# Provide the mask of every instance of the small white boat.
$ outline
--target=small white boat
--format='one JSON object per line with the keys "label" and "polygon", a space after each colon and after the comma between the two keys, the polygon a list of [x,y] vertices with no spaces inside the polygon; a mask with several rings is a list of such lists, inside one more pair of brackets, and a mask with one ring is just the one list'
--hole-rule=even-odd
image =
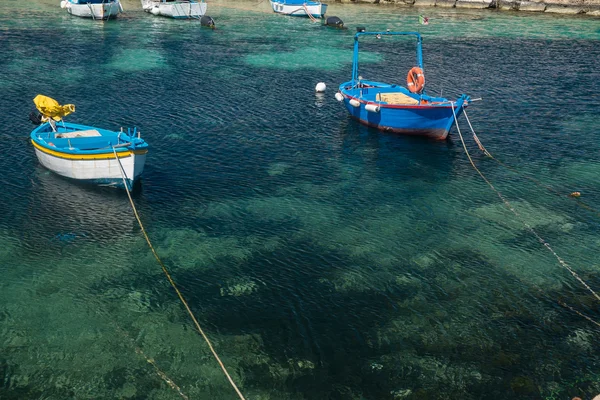
{"label": "small white boat", "polygon": [[45,96],[39,95],[33,100],[41,115],[31,114],[30,119],[35,125],[40,124],[30,133],[30,138],[39,161],[43,166],[59,175],[72,179],[103,185],[132,188],[135,181],[139,178],[143,171],[148,150],[148,144],[142,139],[136,129],[125,132],[114,131],[88,126],[64,122],[62,118],[75,111],[75,106],[71,104],[61,106],[54,100]]}
{"label": "small white boat", "polygon": [[145,11],[158,16],[164,16],[179,19],[198,19],[205,15],[207,9],[207,5],[204,1],[188,0],[141,0],[142,7]]}
{"label": "small white boat", "polygon": [[323,18],[326,12],[328,6],[320,1],[302,0],[270,0],[273,11],[276,13],[293,16],[319,18]]}
{"label": "small white boat", "polygon": [[119,13],[123,12],[122,6],[119,0],[61,0],[61,8],[66,9],[68,13],[77,16],[87,18],[91,18],[95,20],[106,20],[117,17]]}

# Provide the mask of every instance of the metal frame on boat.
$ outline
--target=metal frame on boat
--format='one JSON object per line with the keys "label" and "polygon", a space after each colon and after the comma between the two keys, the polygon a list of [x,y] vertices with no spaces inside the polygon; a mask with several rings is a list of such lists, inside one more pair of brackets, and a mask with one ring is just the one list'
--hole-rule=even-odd
{"label": "metal frame on boat", "polygon": [[[422,37],[418,32],[367,32],[360,30],[354,35],[354,47],[352,77],[350,81],[341,84],[335,98],[343,102],[351,117],[358,120],[362,123],[386,131],[442,139],[446,138],[455,120],[472,100],[464,94],[455,100],[430,96],[425,93],[424,86],[425,80],[423,72]],[[366,80],[359,76],[358,56],[359,52],[359,39],[363,36],[373,36],[379,38],[386,36],[413,36],[417,38],[416,51],[416,62],[417,66],[409,71],[407,88],[398,85]]]}
{"label": "metal frame on boat", "polygon": [[77,16],[87,18],[91,18],[95,20],[106,20],[117,17],[119,13],[123,12],[123,8],[119,0],[61,0],[61,8],[66,9],[68,13]]}
{"label": "metal frame on boat", "polygon": [[293,16],[317,18],[323,18],[326,12],[328,6],[320,1],[302,0],[270,0],[273,11],[276,13]]}

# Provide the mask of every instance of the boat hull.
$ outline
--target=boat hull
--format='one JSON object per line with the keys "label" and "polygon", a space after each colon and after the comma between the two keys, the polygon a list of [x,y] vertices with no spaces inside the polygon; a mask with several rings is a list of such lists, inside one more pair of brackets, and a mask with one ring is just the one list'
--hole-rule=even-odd
{"label": "boat hull", "polygon": [[[409,135],[429,137],[438,140],[446,139],[455,120],[454,115],[459,116],[463,109],[463,101],[457,102],[454,106],[454,112],[451,104],[443,105],[413,105],[409,106],[385,105],[366,101],[344,94],[343,102],[351,117],[366,125],[376,128],[383,131]],[[367,111],[366,107],[369,103],[380,107],[378,112]],[[353,106],[349,101],[359,102],[357,107]]]}
{"label": "boat hull", "polygon": [[[141,139],[121,133],[80,125],[62,123],[67,129],[57,132],[49,131],[47,123],[40,126],[31,133],[31,140],[37,158],[42,166],[61,176],[75,180],[110,186],[132,188],[135,181],[139,179],[144,169],[148,149],[148,145]],[[88,138],[76,137],[73,133],[86,132],[86,128],[99,134]],[[73,135],[66,138],[60,137],[61,133],[67,137],[67,133]]]}
{"label": "boat hull", "polygon": [[177,19],[189,19],[191,18],[196,19],[200,18],[206,14],[207,4],[203,2],[178,1],[165,3],[161,1],[147,0],[142,0],[142,7],[145,11],[153,14],[153,15],[170,17]]}
{"label": "boat hull", "polygon": [[273,11],[276,13],[293,16],[308,17],[309,13],[313,18],[323,18],[326,12],[327,8],[327,4],[320,3],[312,4],[315,2],[309,2],[298,4],[288,4],[284,2],[276,1],[270,1]]}
{"label": "boat hull", "polygon": [[80,4],[75,2],[67,1],[63,3],[65,8],[69,14],[80,17],[98,20],[106,20],[116,18],[123,8],[118,0],[108,1],[104,3],[89,4],[85,3]]}
{"label": "boat hull", "polygon": [[142,154],[131,153],[130,155],[120,157],[118,162],[113,154],[107,154],[105,159],[83,160],[77,160],[66,158],[62,155],[49,153],[32,141],[34,145],[36,155],[41,165],[55,173],[64,177],[80,181],[84,181],[94,184],[119,187],[124,187],[123,178],[120,170],[119,161],[122,166],[125,174],[128,178],[125,180],[129,189],[133,188],[133,183],[139,178],[143,171],[145,163],[147,151]]}

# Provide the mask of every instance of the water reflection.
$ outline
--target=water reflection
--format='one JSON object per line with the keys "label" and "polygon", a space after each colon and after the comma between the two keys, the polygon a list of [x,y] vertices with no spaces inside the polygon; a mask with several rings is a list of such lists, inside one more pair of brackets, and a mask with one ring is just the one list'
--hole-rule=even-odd
{"label": "water reflection", "polygon": [[44,233],[50,240],[67,243],[84,239],[102,241],[119,239],[126,235],[131,234],[136,225],[130,204],[124,191],[81,183],[65,179],[39,166],[36,170],[33,181],[32,202],[36,206],[30,209],[31,221],[35,221],[35,230]]}

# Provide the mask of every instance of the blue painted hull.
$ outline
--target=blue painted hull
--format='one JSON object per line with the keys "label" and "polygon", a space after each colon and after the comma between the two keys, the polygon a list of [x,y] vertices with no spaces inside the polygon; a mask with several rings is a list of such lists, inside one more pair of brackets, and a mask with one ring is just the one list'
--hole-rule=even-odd
{"label": "blue painted hull", "polygon": [[[354,44],[352,74],[352,79],[340,85],[336,98],[339,102],[343,102],[351,117],[356,119],[362,123],[384,131],[427,137],[442,140],[446,138],[452,126],[465,107],[471,102],[470,97],[464,94],[455,100],[427,95],[424,90],[425,80],[423,69],[422,48],[422,38],[418,32],[366,32],[360,29],[354,36]],[[416,46],[416,67],[411,68],[408,74],[406,88],[400,85],[366,80],[359,74],[359,38],[363,37],[386,40],[395,36],[415,37],[417,41]]]}
{"label": "blue painted hull", "polygon": [[[454,107],[454,113],[451,104],[441,105],[425,105],[403,106],[379,104],[379,112],[370,112],[365,109],[366,104],[376,104],[352,97],[344,93],[344,104],[351,117],[366,125],[376,128],[383,131],[409,135],[422,136],[440,140],[446,139],[452,126],[455,121],[454,116],[455,112],[457,118],[464,110],[463,102],[459,100]],[[350,104],[351,99],[358,100],[360,104],[357,108]]]}

